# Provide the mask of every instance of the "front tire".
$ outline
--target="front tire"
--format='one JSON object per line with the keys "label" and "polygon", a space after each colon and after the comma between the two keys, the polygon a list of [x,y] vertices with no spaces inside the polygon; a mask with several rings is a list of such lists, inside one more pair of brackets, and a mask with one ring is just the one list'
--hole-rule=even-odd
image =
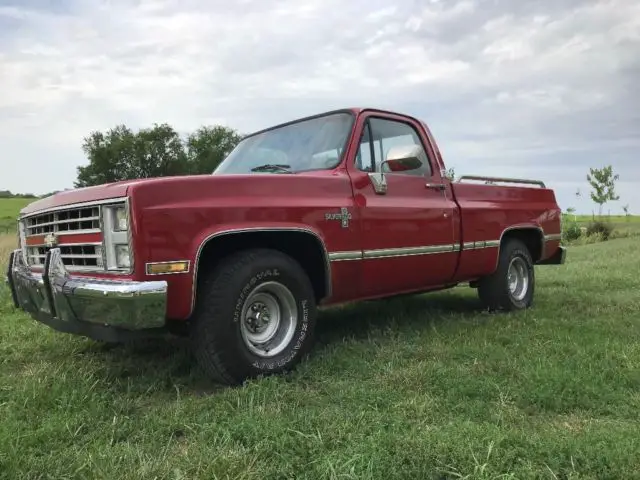
{"label": "front tire", "polygon": [[478,291],[479,297],[485,308],[491,311],[509,311],[526,309],[532,307],[535,287],[535,275],[534,266],[530,252],[524,243],[516,239],[507,239],[500,249],[497,270],[492,274],[481,279],[478,284]]}
{"label": "front tire", "polygon": [[216,381],[228,384],[238,384],[249,378],[285,372],[292,369],[309,351],[313,343],[317,312],[314,292],[310,280],[302,268],[295,260],[279,251],[264,249],[254,249],[233,254],[212,271],[206,273],[198,288],[198,297],[190,331],[190,341],[197,361],[206,374]]}

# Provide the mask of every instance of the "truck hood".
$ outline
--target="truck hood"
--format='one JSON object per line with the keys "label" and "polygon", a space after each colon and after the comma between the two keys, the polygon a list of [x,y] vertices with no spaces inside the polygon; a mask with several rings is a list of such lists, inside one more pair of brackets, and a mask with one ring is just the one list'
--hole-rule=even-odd
{"label": "truck hood", "polygon": [[116,198],[125,197],[130,187],[133,185],[157,181],[157,179],[151,178],[149,179],[140,179],[120,181],[108,184],[87,187],[64,191],[55,194],[41,199],[31,203],[21,209],[20,214],[25,215],[67,205],[95,201],[106,200]]}
{"label": "truck hood", "polygon": [[[218,176],[209,174],[172,176],[127,180],[106,184],[63,191],[28,204],[20,211],[20,215],[27,215],[42,211],[73,204],[121,198],[127,196],[139,196],[148,197],[151,193],[154,201],[158,201],[158,195],[161,191],[161,197],[166,200],[177,196],[176,200],[196,195],[208,197],[212,195],[211,186],[215,182],[217,191],[216,196],[234,195],[238,193],[240,187],[246,187],[245,193],[257,193],[268,194],[272,193],[274,188],[278,191],[280,185],[291,185],[292,177],[311,177],[316,176],[325,177],[329,173],[321,171],[317,172],[300,172],[295,175],[255,174],[235,175],[222,175]],[[293,183],[301,185],[298,181]]]}

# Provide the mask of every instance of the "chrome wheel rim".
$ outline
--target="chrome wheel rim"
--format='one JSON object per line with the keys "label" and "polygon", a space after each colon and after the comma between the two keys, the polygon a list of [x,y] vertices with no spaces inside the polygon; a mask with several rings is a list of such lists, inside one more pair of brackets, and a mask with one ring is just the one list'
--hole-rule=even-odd
{"label": "chrome wheel rim", "polygon": [[508,270],[508,284],[510,293],[515,300],[520,301],[525,297],[528,291],[529,283],[529,278],[527,265],[522,257],[517,257],[511,260]]}
{"label": "chrome wheel rim", "polygon": [[277,282],[266,282],[253,289],[247,297],[242,307],[241,322],[241,332],[243,340],[248,349],[255,355],[266,358],[275,356],[282,352],[290,342],[294,334],[298,320],[298,315],[294,296],[287,287]]}

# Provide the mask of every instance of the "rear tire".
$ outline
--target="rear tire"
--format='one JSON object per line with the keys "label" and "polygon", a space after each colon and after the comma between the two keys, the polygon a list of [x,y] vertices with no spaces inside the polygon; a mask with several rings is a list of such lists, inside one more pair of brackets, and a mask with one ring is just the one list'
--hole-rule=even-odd
{"label": "rear tire", "polygon": [[535,287],[535,272],[531,254],[524,243],[516,239],[508,239],[502,244],[500,249],[497,269],[494,273],[481,279],[478,283],[478,295],[485,308],[491,311],[509,311],[525,309],[532,307]]}
{"label": "rear tire", "polygon": [[205,274],[198,287],[198,297],[190,331],[190,342],[197,362],[207,375],[216,381],[227,384],[238,384],[249,378],[280,373],[290,370],[306,355],[312,346],[317,315],[314,291],[308,277],[300,265],[290,257],[278,251],[265,249],[253,249],[234,254],[227,258],[214,270]]}

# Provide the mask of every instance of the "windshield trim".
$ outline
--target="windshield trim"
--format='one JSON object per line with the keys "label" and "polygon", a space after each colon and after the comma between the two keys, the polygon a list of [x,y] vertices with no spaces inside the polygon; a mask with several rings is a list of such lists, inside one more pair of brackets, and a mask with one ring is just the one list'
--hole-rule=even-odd
{"label": "windshield trim", "polygon": [[[298,123],[336,114],[345,113],[349,114],[352,118],[352,121],[356,117],[355,113],[349,109],[338,109],[334,110],[299,118],[269,127],[258,131],[253,132],[244,136],[241,141],[243,141],[248,138],[255,136],[280,128]],[[352,123],[351,130],[353,127]]]}
{"label": "windshield trim", "polygon": [[[253,137],[284,127],[307,121],[338,114],[348,114],[351,118],[351,122],[348,128],[348,133],[342,146],[342,151],[336,163],[331,166],[326,167],[291,171],[292,174],[310,171],[322,171],[334,169],[342,163],[347,152],[347,148],[353,135],[353,129],[358,115],[353,110],[346,108],[328,111],[296,119],[283,123],[271,126],[267,128],[245,135],[236,146],[234,150],[246,140]],[[214,170],[211,174],[215,175],[218,168],[226,159],[226,157]]]}

